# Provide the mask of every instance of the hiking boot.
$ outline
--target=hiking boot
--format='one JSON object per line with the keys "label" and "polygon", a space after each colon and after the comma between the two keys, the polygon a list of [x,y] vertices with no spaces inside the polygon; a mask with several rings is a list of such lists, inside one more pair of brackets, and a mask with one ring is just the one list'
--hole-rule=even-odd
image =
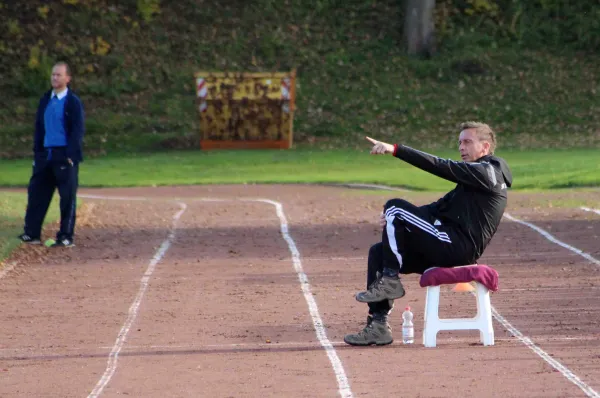
{"label": "hiking boot", "polygon": [[369,290],[374,287],[375,287],[379,280],[383,275],[380,271],[377,271],[376,274],[376,278],[367,288],[367,290]]}
{"label": "hiking boot", "polygon": [[356,334],[349,334],[344,337],[344,342],[350,345],[358,346],[381,345],[391,344],[393,341],[392,332],[391,328],[387,322],[382,322],[375,320],[371,317],[368,317],[367,324],[363,330]]}
{"label": "hiking boot", "polygon": [[18,238],[23,242],[28,244],[37,245],[41,244],[41,242],[40,238],[31,237],[31,236],[25,233],[18,236]]}
{"label": "hiking boot", "polygon": [[[376,279],[368,286],[368,290],[369,290],[377,285],[378,281],[383,275],[381,272],[377,271],[376,274]],[[394,307],[394,300],[388,300],[388,302],[389,310],[387,314],[389,315],[393,309]],[[366,322],[369,323],[369,322],[370,321]]]}
{"label": "hiking boot", "polygon": [[399,277],[389,277],[384,275],[370,286],[368,290],[364,292],[360,292],[356,294],[356,301],[367,303],[379,302],[385,300],[393,300],[401,298],[405,295],[405,291]]}
{"label": "hiking boot", "polygon": [[58,240],[53,244],[50,247],[54,248],[59,247],[73,247],[74,245],[73,239],[63,238],[62,239]]}

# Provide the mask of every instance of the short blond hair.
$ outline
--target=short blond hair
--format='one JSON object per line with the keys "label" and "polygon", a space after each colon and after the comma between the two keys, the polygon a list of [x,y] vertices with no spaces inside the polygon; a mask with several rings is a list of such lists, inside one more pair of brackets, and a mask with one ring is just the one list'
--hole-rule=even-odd
{"label": "short blond hair", "polygon": [[71,69],[68,63],[67,63],[63,61],[59,61],[53,66],[55,67],[60,66],[64,66],[65,68],[66,75],[70,77],[72,76],[71,73]]}
{"label": "short blond hair", "polygon": [[489,125],[484,123],[473,121],[467,121],[460,124],[460,131],[467,129],[475,129],[478,138],[482,141],[487,141],[490,145],[489,154],[493,155],[496,148],[496,134]]}

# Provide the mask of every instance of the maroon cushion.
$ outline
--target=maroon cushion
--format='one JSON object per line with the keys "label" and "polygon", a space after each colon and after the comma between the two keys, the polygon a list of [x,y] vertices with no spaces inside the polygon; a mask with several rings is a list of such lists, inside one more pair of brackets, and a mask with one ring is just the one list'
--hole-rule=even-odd
{"label": "maroon cushion", "polygon": [[436,268],[430,269],[423,273],[420,279],[420,287],[435,286],[446,284],[452,284],[476,281],[482,284],[492,291],[498,291],[498,282],[499,276],[496,270],[486,265],[480,264],[449,268]]}

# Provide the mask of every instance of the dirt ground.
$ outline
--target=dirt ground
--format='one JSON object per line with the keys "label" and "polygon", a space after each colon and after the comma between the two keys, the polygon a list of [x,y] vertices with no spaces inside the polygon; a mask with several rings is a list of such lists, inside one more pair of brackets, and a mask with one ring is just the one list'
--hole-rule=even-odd
{"label": "dirt ground", "polygon": [[[600,215],[577,208],[554,208],[544,204],[550,199],[565,200],[584,195],[600,206],[600,196],[596,191],[539,195],[512,192],[508,214],[550,233],[560,246],[526,224],[505,219],[480,262],[498,269],[501,289],[491,296],[496,311],[494,347],[481,346],[477,331],[439,332],[437,348],[424,348],[421,339],[425,290],[419,287],[417,274],[404,277],[407,295],[397,302],[390,321],[396,340],[390,346],[357,348],[343,344],[343,335],[363,328],[367,307],[353,299],[356,292],[365,288],[366,258],[370,245],[381,239],[377,219],[382,204],[391,197],[405,197],[420,205],[438,198],[434,195],[359,190],[339,187],[292,185],[247,185],[82,190],[83,205],[77,224],[75,248],[19,247],[0,273],[0,397],[305,397],[366,396],[443,397],[447,396],[506,397],[600,397],[600,260]],[[443,287],[440,316],[474,316],[475,298]],[[401,344],[401,311],[408,304],[415,314],[415,345]]]}

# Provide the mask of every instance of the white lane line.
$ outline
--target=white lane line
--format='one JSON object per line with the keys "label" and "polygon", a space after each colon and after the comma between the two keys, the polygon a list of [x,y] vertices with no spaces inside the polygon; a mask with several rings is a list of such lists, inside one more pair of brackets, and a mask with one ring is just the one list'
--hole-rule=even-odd
{"label": "white lane line", "polygon": [[[528,337],[524,335],[510,323],[492,306],[492,313],[495,319],[500,323],[525,345],[529,348],[554,368],[560,372],[563,376],[576,385],[589,397],[600,398],[600,394],[593,389],[584,382],[570,370],[539,347]],[[535,225],[518,219],[505,212],[503,216],[514,222],[527,226],[539,233],[547,239],[552,242],[570,250],[578,254],[597,265],[600,265],[600,261],[588,254],[559,240],[543,229]]]}
{"label": "white lane line", "polygon": [[103,375],[87,398],[94,398],[99,396],[114,374],[116,370],[119,353],[122,349],[130,329],[138,314],[138,310],[148,285],[150,279],[156,266],[161,260],[171,245],[175,237],[175,230],[178,221],[187,208],[187,204],[179,202],[180,209],[173,217],[171,230],[167,238],[162,244],[150,262],[140,282],[140,288],[134,300],[129,309],[128,316],[119,333],[115,343],[109,355],[107,367]]}
{"label": "white lane line", "polygon": [[[352,393],[349,388],[348,381],[338,356],[332,344],[327,338],[322,322],[308,283],[308,279],[302,269],[299,253],[293,241],[287,232],[287,222],[280,203],[265,199],[238,199],[245,201],[260,201],[272,204],[276,207],[281,220],[281,227],[282,233],[292,253],[295,267],[302,285],[302,289],[305,295],[319,340],[326,351],[335,370],[338,363],[341,370],[341,375],[336,371],[340,393],[345,397],[351,397]],[[587,385],[567,368],[536,345],[511,324],[492,306],[493,317],[499,322],[525,345],[562,374],[566,378],[582,389],[588,397],[600,398],[599,394]],[[537,231],[549,240],[582,256],[599,266],[600,262],[588,254],[565,243],[560,241],[544,230],[532,224],[516,219],[505,212],[504,217],[510,220],[527,226]],[[228,199],[202,198],[201,201],[212,202],[222,202]],[[313,314],[310,302],[314,303],[316,318]],[[320,338],[319,330],[323,331],[324,341]],[[95,197],[99,199],[111,199],[108,197]],[[351,395],[343,395],[343,391],[347,391]],[[138,200],[146,200],[146,198],[134,198]],[[128,200],[123,197],[118,200]],[[306,280],[305,285],[302,275]]]}
{"label": "white lane line", "polygon": [[585,207],[580,207],[580,209],[588,212],[592,212],[597,214],[600,215],[600,210],[596,209],[589,208]]}
{"label": "white lane line", "polygon": [[[224,202],[231,201],[260,202],[270,204],[274,206],[278,217],[280,221],[280,231],[290,250],[294,267],[301,285],[301,288],[307,303],[317,337],[321,346],[326,352],[334,371],[338,385],[338,392],[342,398],[352,398],[353,394],[350,388],[349,382],[342,364],[333,345],[327,336],[326,329],[319,313],[318,307],[312,293],[310,284],[307,276],[304,272],[300,258],[300,254],[293,239],[290,236],[286,217],[281,203],[269,199],[255,198],[221,199],[223,198],[194,198],[194,201],[207,202]],[[78,195],[81,197],[85,197],[93,199],[104,199],[129,200],[125,197],[116,197],[93,195]],[[131,200],[148,200],[144,197],[132,197]],[[88,398],[92,398],[91,394]]]}
{"label": "white lane line", "polygon": [[528,227],[534,230],[539,233],[543,236],[548,240],[579,255],[583,257],[596,265],[600,266],[600,261],[589,254],[584,252],[583,251],[568,244],[559,240],[555,237],[545,230],[531,223],[517,219],[506,212],[503,216],[512,221]]}
{"label": "white lane line", "polygon": [[570,381],[576,385],[589,397],[600,397],[600,394],[599,394],[584,382],[569,369],[536,345],[529,337],[525,336],[504,318],[492,307],[492,313],[496,320],[499,322],[509,331],[524,344],[558,371]]}
{"label": "white lane line", "polygon": [[[76,195],[79,197],[84,198],[94,199],[107,200],[132,201],[134,200],[139,201],[144,201],[149,200],[148,198],[144,197],[127,197],[111,196],[107,196],[88,194],[82,194],[84,193]],[[167,201],[172,199],[166,198],[164,199]]]}
{"label": "white lane line", "polygon": [[327,186],[327,185],[337,187],[341,187],[359,189],[384,190],[389,191],[411,192],[411,190],[403,188],[394,187],[383,185],[371,184],[349,183],[347,184],[323,184]]}
{"label": "white lane line", "polygon": [[304,297],[307,303],[317,337],[321,345],[327,354],[334,371],[338,384],[338,391],[341,397],[348,398],[353,396],[346,373],[333,345],[327,336],[326,329],[320,316],[317,304],[311,291],[311,287],[307,276],[303,270],[299,252],[294,241],[289,234],[287,220],[283,211],[283,206],[278,202],[266,199],[255,199],[258,201],[270,204],[275,206],[277,214],[280,220],[282,236],[287,243],[292,256],[293,264],[299,279]]}

